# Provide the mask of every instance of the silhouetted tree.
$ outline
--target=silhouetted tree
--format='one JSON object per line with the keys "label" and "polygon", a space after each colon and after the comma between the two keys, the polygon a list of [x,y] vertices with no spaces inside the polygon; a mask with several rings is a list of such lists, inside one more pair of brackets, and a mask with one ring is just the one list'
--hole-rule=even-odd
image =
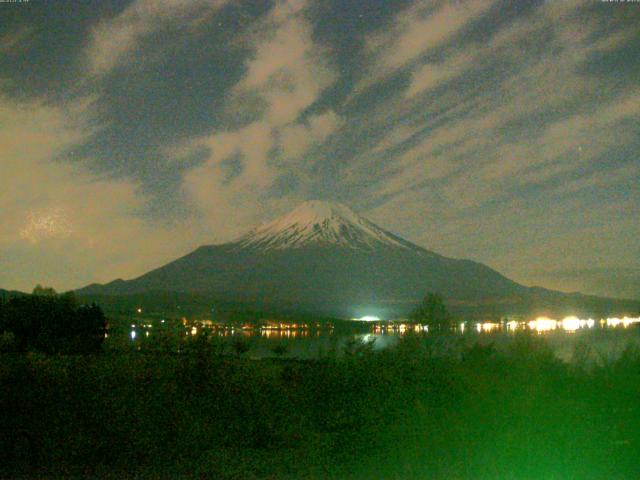
{"label": "silhouetted tree", "polygon": [[3,329],[14,334],[16,347],[20,350],[32,348],[49,353],[63,352],[67,353],[92,352],[99,350],[106,332],[106,318],[98,305],[85,305],[79,306],[76,297],[71,293],[57,295],[54,290],[39,286],[34,289],[34,295],[13,298],[2,307],[1,320]]}
{"label": "silhouetted tree", "polygon": [[443,300],[442,296],[437,293],[428,293],[417,307],[411,312],[410,319],[413,321],[427,324],[431,330],[442,331],[446,331],[450,329],[453,323],[453,319],[447,310]]}
{"label": "silhouetted tree", "polygon": [[32,294],[35,295],[53,297],[57,296],[57,292],[53,288],[49,287],[45,287],[40,284],[37,284],[34,288]]}

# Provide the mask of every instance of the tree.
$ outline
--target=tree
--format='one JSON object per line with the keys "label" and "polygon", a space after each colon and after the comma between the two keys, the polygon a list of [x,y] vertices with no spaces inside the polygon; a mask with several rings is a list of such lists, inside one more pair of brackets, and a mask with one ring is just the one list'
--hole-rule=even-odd
{"label": "tree", "polygon": [[45,287],[40,284],[37,284],[32,293],[34,295],[50,297],[53,297],[57,296],[57,292],[53,288],[49,287]]}
{"label": "tree", "polygon": [[430,330],[443,331],[448,331],[451,327],[453,323],[453,319],[447,310],[442,297],[440,294],[431,292],[426,295],[418,306],[411,312],[410,320],[428,325]]}
{"label": "tree", "polygon": [[3,329],[14,334],[17,349],[22,350],[33,348],[48,353],[69,353],[94,352],[100,350],[106,331],[106,318],[98,305],[79,305],[73,293],[57,295],[55,291],[38,286],[32,295],[13,298],[3,306],[1,314]]}

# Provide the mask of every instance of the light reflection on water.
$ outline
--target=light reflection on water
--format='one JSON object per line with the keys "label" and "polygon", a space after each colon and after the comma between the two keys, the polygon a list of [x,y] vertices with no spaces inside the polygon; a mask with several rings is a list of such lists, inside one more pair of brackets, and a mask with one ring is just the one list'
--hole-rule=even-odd
{"label": "light reflection on water", "polygon": [[[395,345],[401,337],[411,334],[427,338],[432,337],[427,325],[400,323],[378,323],[371,326],[368,332],[357,333],[325,327],[298,325],[294,328],[283,324],[263,327],[241,326],[224,326],[195,322],[181,322],[176,330],[171,330],[157,324],[155,330],[152,323],[131,324],[127,342],[141,345],[154,339],[172,335],[186,338],[197,337],[204,334],[212,338],[219,338],[229,345],[232,338],[245,337],[250,346],[249,355],[254,357],[279,356],[306,358],[314,357],[330,351],[340,352],[351,342],[371,343],[375,351]],[[559,320],[542,316],[528,322],[512,320],[508,321],[464,322],[456,325],[455,332],[472,342],[476,341],[500,344],[508,343],[516,331],[530,331],[544,336],[548,343],[561,359],[570,360],[577,344],[581,342],[595,348],[594,352],[604,358],[616,357],[630,341],[640,347],[640,329],[629,329],[640,322],[640,318],[625,317],[619,318],[614,317],[599,320],[579,318],[575,316],[569,316]],[[109,340],[114,341],[111,334]],[[450,337],[454,342],[456,337]]]}

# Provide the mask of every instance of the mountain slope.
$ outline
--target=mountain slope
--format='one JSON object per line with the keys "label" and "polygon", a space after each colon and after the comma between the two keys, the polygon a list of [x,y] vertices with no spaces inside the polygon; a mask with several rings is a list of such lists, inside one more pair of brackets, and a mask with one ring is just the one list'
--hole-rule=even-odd
{"label": "mountain slope", "polygon": [[332,313],[353,314],[361,306],[376,306],[393,310],[402,310],[428,291],[440,291],[452,302],[487,302],[525,293],[528,289],[508,279],[485,265],[467,260],[450,259],[424,249],[390,233],[356,214],[343,205],[312,200],[303,204],[288,214],[253,230],[235,241],[220,245],[204,246],[177,260],[129,281],[117,280],[105,285],[92,285],[78,291],[82,295],[123,295],[155,291],[209,294],[213,297],[241,301],[268,301],[271,305],[286,304],[296,308],[320,310]]}

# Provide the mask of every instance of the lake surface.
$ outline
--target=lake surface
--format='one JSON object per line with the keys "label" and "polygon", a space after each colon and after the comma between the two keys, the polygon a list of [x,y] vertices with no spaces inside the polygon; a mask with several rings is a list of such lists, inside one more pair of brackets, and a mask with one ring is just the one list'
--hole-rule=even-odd
{"label": "lake surface", "polygon": [[346,329],[289,327],[285,325],[259,328],[220,326],[214,328],[195,322],[168,327],[158,321],[133,319],[123,328],[116,329],[107,340],[107,344],[115,348],[143,348],[159,341],[169,343],[173,340],[192,341],[204,335],[219,348],[228,353],[241,351],[243,355],[254,358],[277,357],[306,359],[338,354],[367,345],[374,351],[394,346],[404,337],[413,336],[437,349],[444,349],[471,344],[492,345],[499,349],[508,347],[519,332],[525,331],[544,340],[559,358],[570,362],[579,350],[581,356],[597,363],[617,359],[627,347],[640,348],[640,319],[627,317],[597,320],[571,318],[556,320],[541,317],[533,321],[527,322],[480,323],[468,322],[458,325],[455,335],[441,335],[429,333],[426,326],[406,324],[387,324],[355,325],[353,330]]}

